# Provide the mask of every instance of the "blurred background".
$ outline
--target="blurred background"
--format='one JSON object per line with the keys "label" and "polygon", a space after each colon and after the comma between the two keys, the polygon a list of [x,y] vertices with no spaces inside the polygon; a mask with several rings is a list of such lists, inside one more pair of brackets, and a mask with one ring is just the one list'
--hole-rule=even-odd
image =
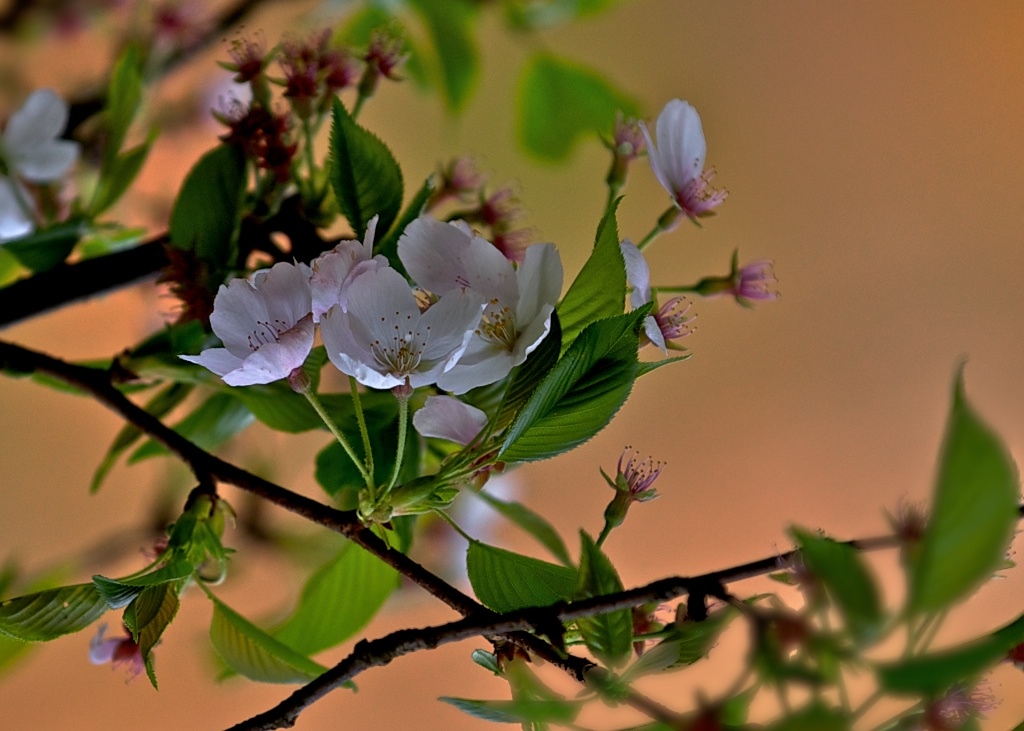
{"label": "blurred background", "polygon": [[[560,166],[527,159],[515,142],[515,78],[529,52],[541,46],[593,65],[637,98],[649,120],[672,98],[687,99],[702,115],[711,164],[730,197],[700,229],[685,223],[649,248],[655,284],[681,284],[728,271],[729,258],[774,258],[782,297],[747,310],[726,299],[695,301],[697,332],[685,341],[694,358],[645,376],[610,428],[570,455],[516,470],[509,478],[518,494],[554,523],[572,545],[580,527],[596,534],[610,493],[597,469],[612,470],[625,444],[666,462],[655,503],[637,506],[605,546],[628,587],[672,574],[696,574],[785,551],[789,524],[820,528],[840,539],[884,533],[900,501],[924,501],[931,488],[955,367],[966,358],[966,393],[1019,460],[1024,453],[1024,258],[1020,251],[1024,222],[1024,3],[1004,1],[715,3],[684,0],[625,0],[592,19],[526,36],[511,36],[492,12],[481,29],[482,74],[477,94],[457,119],[411,84],[387,85],[367,106],[360,120],[390,145],[410,181],[420,180],[453,155],[472,154],[494,182],[513,181],[537,240],[558,243],[570,279],[584,262],[603,208],[608,152],[591,138]],[[59,566],[78,553],[75,577],[141,566],[139,528],[158,514],[170,463],[119,466],[98,495],[88,495],[89,477],[122,423],[95,403],[23,380],[0,379],[0,558],[15,557],[28,572]],[[270,707],[291,690],[235,680],[218,685],[206,637],[210,604],[191,592],[156,653],[160,690],[88,662],[89,631],[39,647],[0,677],[1,726],[13,729],[100,729],[142,723],[149,729],[220,729]],[[505,699],[508,687],[468,660],[480,639],[404,658],[358,678],[359,692],[338,691],[303,714],[297,728],[490,728],[435,700],[438,695]],[[228,91],[230,75],[214,66],[227,47],[220,43],[164,80],[151,111],[166,124],[124,218],[158,228],[188,167],[222,130],[199,116]],[[171,304],[149,283],[7,328],[0,337],[66,358],[107,357],[159,326]],[[89,34],[38,30],[32,43],[5,41],[0,67],[66,93],[101,73],[109,57]],[[221,595],[251,619],[286,609],[300,582],[276,555],[256,547],[238,556]],[[309,460],[329,440],[325,433],[287,438],[256,426],[226,454],[292,488],[315,496]],[[999,626],[1023,611],[1024,572],[1016,569],[963,606],[943,637]],[[245,24],[275,43],[283,30],[305,33],[345,11],[345,3],[265,3]],[[697,686],[714,693],[733,679],[726,655],[741,652],[745,632],[737,623],[701,677],[674,676],[647,689],[669,705],[687,706]],[[634,168],[619,214],[620,235],[640,239],[667,205],[667,196],[642,160]],[[412,587],[394,596],[365,635],[454,619],[453,613]],[[1005,665],[990,678],[1001,703],[984,728],[1010,729],[1024,717],[1024,677]],[[456,544],[435,543],[419,556],[435,570],[457,570],[462,558]],[[495,522],[490,541],[535,554],[534,545],[515,530]],[[892,603],[901,597],[892,554],[873,558]],[[638,719],[610,711],[579,719],[589,729]],[[327,664],[347,654],[351,642],[319,659]],[[766,583],[735,586],[742,595],[764,590]],[[577,689],[542,669],[567,694]],[[272,524],[296,527],[275,513]]]}

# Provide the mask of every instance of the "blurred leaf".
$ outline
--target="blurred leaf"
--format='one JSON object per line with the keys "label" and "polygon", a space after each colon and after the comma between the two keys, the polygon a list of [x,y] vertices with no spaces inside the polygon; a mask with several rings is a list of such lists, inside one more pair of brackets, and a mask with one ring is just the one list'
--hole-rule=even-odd
{"label": "blurred leaf", "polygon": [[852,547],[795,527],[790,530],[799,547],[802,558],[810,572],[821,581],[832,598],[852,634],[860,644],[866,644],[878,637],[885,619],[877,586],[858,552]]}
{"label": "blurred leaf", "polygon": [[623,313],[626,291],[625,263],[620,250],[616,219],[616,214],[620,198],[607,211],[599,224],[592,253],[557,307],[562,333],[562,352],[566,350],[586,326],[598,320],[614,317]]}
{"label": "blurred leaf", "polygon": [[90,625],[108,610],[106,602],[90,583],[56,588],[5,600],[0,603],[0,635],[26,641],[47,641],[63,635],[79,631]]}
{"label": "blurred leaf", "polygon": [[622,675],[623,680],[630,681],[644,675],[678,669],[688,666],[706,657],[717,642],[722,632],[740,613],[733,607],[729,606],[713,612],[704,620],[699,622],[689,619],[682,622],[673,624],[667,636],[655,645],[647,650]]}
{"label": "blurred leaf", "polygon": [[512,501],[503,501],[481,489],[472,494],[486,503],[504,517],[517,525],[536,539],[566,566],[573,567],[573,562],[562,539],[552,525],[545,519],[523,504]]}
{"label": "blurred leaf", "polygon": [[795,712],[787,714],[785,718],[767,727],[767,731],[848,731],[851,727],[851,720],[836,709],[829,708],[815,702]]}
{"label": "blurred leaf", "polygon": [[170,218],[170,237],[173,245],[221,268],[233,268],[237,254],[236,232],[239,224],[246,183],[246,162],[243,152],[236,146],[220,145],[205,153],[187,175],[175,201]]}
{"label": "blurred leaf", "polygon": [[595,322],[587,326],[554,367],[537,387],[508,430],[499,458],[508,462],[539,460],[569,451],[589,439],[606,426],[627,398],[634,383],[637,367],[638,333],[649,307],[645,307],[628,314]]}
{"label": "blurred leaf", "polygon": [[276,638],[297,651],[306,654],[313,654],[335,646],[354,635],[368,623],[399,584],[397,572],[381,560],[355,544],[348,541],[338,554],[314,573],[304,586],[298,606],[288,619],[273,633]]}
{"label": "blurred leaf", "polygon": [[474,541],[469,544],[467,555],[467,573],[476,596],[487,607],[499,613],[532,606],[547,606],[571,597],[576,582],[577,570],[518,554]]}
{"label": "blurred leaf", "polygon": [[534,55],[527,64],[519,84],[518,97],[518,136],[526,151],[545,160],[558,161],[566,158],[581,137],[609,132],[613,127],[616,112],[621,110],[628,115],[638,115],[638,105],[628,96],[616,88],[601,74],[584,66],[542,51]]}
{"label": "blurred leaf", "polygon": [[338,203],[360,241],[364,239],[368,222],[375,214],[380,216],[377,230],[385,232],[389,231],[401,207],[403,196],[402,173],[390,150],[378,137],[356,123],[339,99],[334,98],[330,141],[330,155],[329,176]]}
{"label": "blurred leaf", "polygon": [[[174,426],[174,430],[206,451],[214,450],[249,426],[254,420],[254,416],[244,403],[230,393],[215,393],[204,401],[191,413]],[[168,454],[167,448],[157,442],[150,440],[137,449],[127,460],[128,464],[133,464],[151,457]]]}
{"label": "blurred leaf", "polygon": [[[122,147],[129,128],[140,106],[142,97],[142,75],[138,49],[135,45],[130,44],[124,49],[114,66],[107,92],[106,106],[104,117],[107,135],[102,166],[104,170],[109,171]],[[100,210],[94,210],[94,214]]]}
{"label": "blurred leaf", "polygon": [[583,702],[530,700],[496,701],[475,700],[450,697],[439,697],[440,701],[447,703],[470,715],[483,720],[501,723],[571,723],[577,717]]}
{"label": "blurred leaf", "polygon": [[909,609],[913,612],[940,611],[969,595],[1001,567],[1011,542],[1018,519],[1018,474],[1009,453],[1001,441],[975,413],[966,399],[963,388],[963,367],[956,374],[951,410],[939,464],[938,479],[930,518],[921,543],[917,561],[910,565]]}
{"label": "blurred leaf", "polygon": [[[94,472],[90,485],[90,493],[97,492],[105,478],[120,456],[144,434],[135,424],[128,423],[118,433],[101,462]],[[157,418],[161,418],[187,398],[194,388],[193,384],[177,383],[172,383],[162,389],[143,406],[144,410]]]}
{"label": "blurred leaf", "polygon": [[531,29],[549,27],[596,14],[606,10],[616,4],[619,0],[532,0],[528,2],[505,2],[506,19],[514,28]]}
{"label": "blurred leaf", "polygon": [[33,232],[20,238],[8,241],[3,244],[3,249],[17,259],[20,264],[33,272],[38,273],[52,269],[63,262],[69,256],[75,245],[88,231],[87,225],[81,220],[69,220]]}
{"label": "blurred leaf", "polygon": [[211,594],[207,593],[214,605],[210,636],[214,648],[231,670],[252,680],[271,683],[306,683],[325,672],[326,668],[297,652],[247,620]]}
{"label": "blurred leaf", "polygon": [[1010,650],[1024,641],[1024,614],[1018,619],[983,638],[955,647],[890,663],[883,663],[876,666],[879,687],[888,693],[933,696],[944,692],[956,682],[973,679],[1005,659]]}
{"label": "blurred leaf", "polygon": [[[589,651],[609,667],[616,667],[627,661],[632,650],[632,615],[627,608],[578,619],[577,623]],[[582,546],[580,567],[573,599],[578,600],[621,592],[624,588],[613,565],[585,531],[581,531]]]}
{"label": "blurred leaf", "polygon": [[88,207],[88,216],[93,217],[97,216],[106,210],[120,199],[134,181],[142,167],[155,140],[155,135],[150,135],[146,141],[121,154],[116,155],[102,171],[96,190]]}
{"label": "blurred leaf", "polygon": [[445,101],[450,110],[459,111],[464,108],[479,77],[479,54],[473,34],[473,27],[478,14],[476,6],[466,0],[409,0],[410,4],[425,20],[439,60]]}

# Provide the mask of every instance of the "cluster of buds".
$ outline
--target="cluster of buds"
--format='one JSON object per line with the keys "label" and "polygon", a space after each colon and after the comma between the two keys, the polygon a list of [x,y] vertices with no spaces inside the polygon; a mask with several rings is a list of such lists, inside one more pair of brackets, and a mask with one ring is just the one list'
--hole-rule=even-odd
{"label": "cluster of buds", "polygon": [[346,49],[332,46],[330,29],[324,29],[300,41],[292,39],[282,43],[278,63],[285,78],[276,82],[285,88],[283,94],[299,119],[308,120],[314,115],[326,112],[334,95],[355,84],[358,74],[356,58]]}
{"label": "cluster of buds", "polygon": [[247,106],[235,100],[226,111],[214,113],[215,117],[228,127],[228,132],[220,138],[226,143],[239,145],[248,157],[260,168],[270,171],[277,183],[284,183],[290,178],[292,161],[299,146],[291,137],[288,117],[274,112],[269,108],[254,102]]}

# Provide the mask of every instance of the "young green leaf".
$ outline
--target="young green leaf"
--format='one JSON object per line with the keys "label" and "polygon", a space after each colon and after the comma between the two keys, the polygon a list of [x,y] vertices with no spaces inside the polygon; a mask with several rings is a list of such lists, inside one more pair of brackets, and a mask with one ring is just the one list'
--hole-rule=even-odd
{"label": "young green leaf", "polygon": [[811,574],[821,581],[832,598],[855,639],[862,644],[869,643],[878,636],[885,618],[877,586],[858,552],[852,547],[795,527],[790,530],[800,549],[802,558]]}
{"label": "young green leaf", "polygon": [[0,601],[0,635],[24,641],[48,641],[60,636],[79,631],[90,625],[109,609],[107,604],[92,583],[57,588]]}
{"label": "young green leaf", "polygon": [[62,263],[70,254],[76,244],[88,231],[87,225],[79,220],[68,220],[36,231],[18,239],[6,242],[3,246],[4,250],[15,257],[21,265],[35,273],[47,271]]}
{"label": "young green leaf", "polygon": [[722,632],[739,613],[734,607],[729,606],[713,612],[704,620],[699,622],[688,619],[672,626],[670,633],[656,645],[648,649],[622,675],[623,681],[630,681],[644,675],[678,669],[688,666],[706,657],[717,642]]}
{"label": "young green leaf", "polygon": [[592,253],[557,307],[557,312],[562,330],[562,351],[566,350],[585,327],[592,322],[623,314],[627,283],[624,260],[620,251],[616,217],[616,210],[620,201],[616,201],[605,214],[598,227]]}
{"label": "young green leaf", "polygon": [[246,162],[243,152],[236,146],[221,145],[205,153],[187,175],[175,201],[170,218],[170,236],[172,244],[179,249],[192,252],[199,258],[224,268],[232,268],[235,262],[237,247],[236,237],[246,184]]}
{"label": "young green leaf", "polygon": [[252,680],[271,683],[305,683],[323,673],[326,669],[283,643],[247,620],[211,594],[207,592],[214,605],[214,611],[210,632],[211,641],[217,652],[231,670]]}
{"label": "young green leaf", "polygon": [[124,614],[124,623],[139,646],[139,651],[144,663],[148,677],[153,687],[158,688],[152,661],[151,652],[168,626],[173,620],[178,610],[180,602],[178,595],[179,585],[175,583],[165,583],[148,587],[129,605]]}
{"label": "young green leaf", "polygon": [[620,110],[635,117],[639,106],[624,93],[614,87],[608,79],[593,70],[546,52],[534,54],[526,66],[519,84],[518,97],[518,137],[527,152],[550,161],[564,160],[582,136],[597,134],[611,130],[616,112]]}
{"label": "young green leaf", "polygon": [[391,152],[378,137],[356,123],[339,99],[333,100],[333,113],[330,140],[330,154],[329,177],[338,203],[360,241],[364,238],[369,220],[375,215],[380,215],[376,230],[383,232],[389,231],[400,209],[403,197],[402,173]]}
{"label": "young green leaf", "polygon": [[[610,667],[615,667],[624,663],[631,653],[633,637],[631,613],[627,608],[579,619],[578,626],[588,648],[597,658]],[[624,588],[612,564],[586,532],[581,531],[582,547],[579,573],[573,599],[577,600],[621,592]]]}
{"label": "young green leaf", "polygon": [[571,598],[576,581],[577,570],[518,554],[475,541],[470,543],[467,555],[467,573],[476,596],[484,605],[497,612],[505,612],[531,606],[546,606]]}
{"label": "young green leaf", "polygon": [[297,651],[306,654],[313,654],[337,645],[354,635],[368,623],[398,586],[398,575],[393,568],[355,544],[347,542],[338,554],[314,573],[304,586],[298,606],[288,619],[273,633],[276,638]]}
{"label": "young green leaf", "polygon": [[508,430],[499,458],[508,462],[540,460],[568,451],[591,438],[611,420],[631,391],[637,368],[638,333],[648,309],[644,307],[633,312],[593,323],[586,328],[537,387]]}
{"label": "young green leaf", "polygon": [[93,585],[111,609],[116,609],[126,606],[148,587],[177,582],[189,576],[195,568],[188,560],[178,559],[165,564],[155,570],[141,576],[118,580],[108,578],[101,575],[93,575]]}
{"label": "young green leaf", "polygon": [[558,723],[573,723],[583,704],[583,701],[557,701],[535,700],[489,701],[447,697],[439,697],[440,701],[447,703],[470,715],[483,720],[501,723],[523,724]]}
{"label": "young green leaf", "polygon": [[420,14],[425,21],[440,63],[445,101],[450,110],[459,111],[464,108],[479,77],[479,54],[473,34],[473,26],[478,14],[476,6],[466,0],[410,0],[410,6]]}
{"label": "young green leaf", "polygon": [[1017,525],[1018,474],[1007,449],[994,432],[977,416],[965,397],[962,366],[956,376],[951,410],[939,464],[939,474],[930,518],[921,543],[918,559],[910,566],[909,609],[914,612],[941,611],[967,596],[1001,567]]}
{"label": "young green leaf", "polygon": [[108,87],[104,120],[107,134],[103,160],[103,169],[108,172],[122,147],[130,125],[136,114],[141,103],[142,95],[142,75],[138,48],[134,45],[128,45],[118,59],[113,69]]}
{"label": "young green leaf", "polygon": [[151,135],[146,141],[120,154],[114,156],[101,172],[101,176],[95,192],[87,210],[87,216],[96,217],[118,201],[138,175],[155,139],[155,135]]}
{"label": "young green leaf", "polygon": [[557,559],[567,566],[573,568],[574,564],[563,541],[554,528],[548,521],[523,504],[513,501],[503,501],[481,489],[480,491],[471,493],[486,503],[504,517],[517,525],[531,535],[554,555]]}
{"label": "young green leaf", "polygon": [[[189,439],[196,445],[208,451],[214,450],[249,426],[255,420],[252,412],[232,393],[215,393],[204,401],[190,414],[175,425],[174,430]],[[133,464],[148,458],[168,453],[166,447],[154,441],[150,440],[137,449],[127,460],[128,464]]]}

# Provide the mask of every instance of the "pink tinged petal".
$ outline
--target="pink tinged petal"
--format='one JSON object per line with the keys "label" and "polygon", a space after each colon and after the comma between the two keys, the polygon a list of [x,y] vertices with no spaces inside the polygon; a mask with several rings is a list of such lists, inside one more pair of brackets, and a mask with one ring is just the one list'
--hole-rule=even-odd
{"label": "pink tinged petal", "polygon": [[122,640],[117,638],[104,639],[107,627],[107,624],[102,624],[98,627],[97,634],[90,640],[89,656],[90,662],[95,665],[99,665],[107,663],[112,660],[115,652]]}
{"label": "pink tinged petal", "polygon": [[[26,214],[19,202],[15,187],[16,183],[8,178],[0,176],[0,242],[16,239],[28,234],[34,230],[34,223]],[[30,200],[28,192],[22,189],[24,200]]]}
{"label": "pink tinged petal", "polygon": [[321,333],[328,356],[333,365],[342,372],[355,378],[359,383],[372,388],[386,390],[404,383],[404,379],[385,373],[376,362],[372,352],[363,345],[370,340],[361,327],[358,334],[353,331],[353,319],[351,314],[336,306],[326,313],[321,319],[320,325]]}
{"label": "pink tinged petal", "polygon": [[185,355],[179,356],[183,360],[203,366],[218,376],[224,376],[240,368],[245,361],[224,348],[209,348],[195,356]]}
{"label": "pink tinged petal", "polygon": [[418,384],[413,380],[413,386],[433,383],[443,373],[451,369],[462,356],[470,342],[485,306],[484,302],[473,291],[453,290],[444,295],[423,314],[419,329],[424,335],[422,359],[426,377],[430,379]]}
{"label": "pink tinged petal", "polygon": [[664,335],[655,317],[649,314],[644,321],[644,327],[645,333],[649,341],[661,350],[665,355],[668,352],[667,345]]}
{"label": "pink tinged petal", "polygon": [[631,308],[635,309],[651,301],[650,282],[650,274],[649,267],[644,256],[629,239],[620,242],[620,248],[624,261],[627,279],[633,290],[630,296]]}
{"label": "pink tinged petal", "polygon": [[6,154],[17,159],[26,152],[38,146],[55,140],[64,130],[67,123],[69,112],[67,103],[51,89],[45,88],[34,91],[25,101],[21,108],[12,114],[3,133],[3,143]]}
{"label": "pink tinged petal", "polygon": [[481,410],[450,396],[430,396],[422,407],[413,416],[413,426],[422,436],[446,439],[464,446],[470,443],[480,432],[487,423],[487,415]]}
{"label": "pink tinged petal", "polygon": [[685,101],[676,99],[667,103],[658,118],[656,125],[656,133],[662,164],[671,183],[671,192],[678,194],[695,179],[699,178],[703,170],[706,153],[706,144],[699,116],[694,108]]}
{"label": "pink tinged petal", "polygon": [[649,163],[657,179],[662,186],[670,195],[674,195],[672,188],[672,184],[663,168],[661,156],[661,151],[657,149],[655,142],[644,122],[640,122],[641,130],[645,138]]}
{"label": "pink tinged petal", "polygon": [[420,287],[435,293],[446,292],[455,287],[468,287],[468,272],[463,265],[462,256],[473,236],[462,228],[439,221],[429,216],[421,216],[408,225],[399,240],[397,246],[399,258],[412,278]]}
{"label": "pink tinged petal", "polygon": [[240,386],[271,383],[286,377],[296,368],[301,366],[312,349],[314,338],[314,327],[311,313],[301,320],[292,328],[280,335],[278,340],[264,345],[247,357],[239,368],[223,376],[224,383],[233,386]]}

